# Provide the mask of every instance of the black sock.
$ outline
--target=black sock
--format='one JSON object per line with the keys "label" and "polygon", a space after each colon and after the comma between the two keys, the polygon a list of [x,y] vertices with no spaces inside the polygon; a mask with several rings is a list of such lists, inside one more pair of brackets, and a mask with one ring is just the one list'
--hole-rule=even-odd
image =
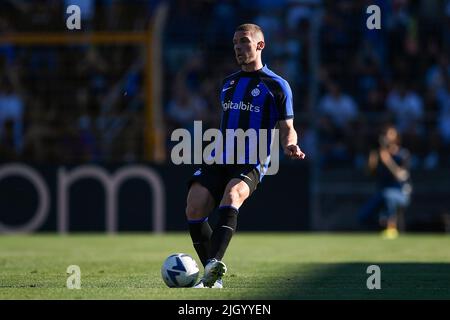
{"label": "black sock", "polygon": [[237,222],[238,209],[230,206],[223,206],[218,209],[219,218],[218,223],[213,232],[211,239],[211,245],[210,258],[214,258],[218,260],[222,260],[226,250],[233,235],[236,230]]}
{"label": "black sock", "polygon": [[202,219],[196,220],[188,220],[190,234],[193,242],[193,245],[204,267],[209,257],[210,243],[211,236],[212,234],[212,230],[208,222],[208,217]]}

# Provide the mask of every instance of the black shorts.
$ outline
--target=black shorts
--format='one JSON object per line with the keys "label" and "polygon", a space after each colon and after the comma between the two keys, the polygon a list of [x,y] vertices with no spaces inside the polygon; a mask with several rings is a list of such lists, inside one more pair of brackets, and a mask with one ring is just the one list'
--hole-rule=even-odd
{"label": "black shorts", "polygon": [[230,180],[235,179],[239,179],[245,182],[249,187],[250,191],[250,195],[255,191],[260,181],[260,173],[256,165],[244,164],[229,165],[221,164],[213,164],[209,165],[203,164],[193,175],[188,182],[188,190],[194,182],[197,182],[209,190],[215,201],[216,206],[220,204],[226,187]]}

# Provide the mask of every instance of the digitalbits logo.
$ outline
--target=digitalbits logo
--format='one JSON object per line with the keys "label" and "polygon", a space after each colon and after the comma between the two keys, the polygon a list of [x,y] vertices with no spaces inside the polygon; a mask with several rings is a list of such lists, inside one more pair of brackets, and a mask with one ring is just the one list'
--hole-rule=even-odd
{"label": "digitalbits logo", "polygon": [[[229,101],[222,104],[222,106],[224,111],[231,110],[236,109],[234,110],[239,110],[253,112],[260,112],[260,107],[258,106],[254,106],[253,104],[249,103],[245,103],[241,101],[239,103],[235,103],[231,101]],[[255,90],[258,90],[258,94],[259,94],[259,90],[257,89]]]}

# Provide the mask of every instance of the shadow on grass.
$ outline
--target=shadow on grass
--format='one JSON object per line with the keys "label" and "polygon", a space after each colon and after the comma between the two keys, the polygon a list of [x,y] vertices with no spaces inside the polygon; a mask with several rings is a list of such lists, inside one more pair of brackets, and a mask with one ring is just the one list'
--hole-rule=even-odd
{"label": "shadow on grass", "polygon": [[[319,264],[296,264],[286,268],[281,276],[266,282],[272,284],[267,289],[267,294],[256,298],[263,299],[304,300],[311,299],[450,299],[450,263],[381,263],[357,262],[355,263]],[[367,273],[367,267],[374,264],[378,265],[381,270],[381,289],[368,290],[367,285],[367,280],[373,273]]]}

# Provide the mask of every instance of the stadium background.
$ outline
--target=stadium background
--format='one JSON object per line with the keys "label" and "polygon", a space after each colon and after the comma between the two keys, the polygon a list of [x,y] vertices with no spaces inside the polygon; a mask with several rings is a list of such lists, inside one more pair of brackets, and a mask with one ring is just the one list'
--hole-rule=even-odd
{"label": "stadium background", "polygon": [[[262,186],[244,207],[240,219],[239,230],[312,231],[359,230],[355,213],[374,191],[374,179],[367,174],[364,167],[369,150],[376,146],[378,133],[383,124],[393,121],[401,132],[404,144],[412,153],[413,198],[405,217],[405,231],[450,231],[450,187],[450,1],[322,1],[318,0],[248,1],[81,1],[16,1],[0,0],[0,222],[1,232],[34,231],[141,231],[186,230],[184,218],[185,181],[193,171],[193,166],[175,166],[170,163],[171,131],[180,127],[191,129],[194,120],[202,120],[204,129],[217,126],[220,115],[218,92],[221,79],[236,70],[231,41],[235,26],[249,21],[259,24],[265,32],[267,44],[262,61],[288,80],[294,92],[295,125],[300,135],[300,145],[307,155],[307,161],[296,163],[283,159],[279,175],[266,178]],[[163,191],[159,199],[155,199],[156,189],[141,178],[130,177],[120,188],[116,224],[108,219],[107,191],[112,182],[106,178],[99,184],[98,171],[112,175],[121,170],[143,166],[159,177]],[[367,30],[365,8],[372,3],[381,7],[381,30]],[[81,7],[81,30],[68,31],[66,7],[75,3]],[[70,185],[64,184],[62,175],[86,168],[96,172],[97,178],[88,176]],[[65,204],[68,208],[69,223],[58,215]],[[30,169],[41,183],[39,188],[30,178]],[[157,200],[164,202],[157,213],[154,205]],[[43,200],[47,191],[48,203]]]}

